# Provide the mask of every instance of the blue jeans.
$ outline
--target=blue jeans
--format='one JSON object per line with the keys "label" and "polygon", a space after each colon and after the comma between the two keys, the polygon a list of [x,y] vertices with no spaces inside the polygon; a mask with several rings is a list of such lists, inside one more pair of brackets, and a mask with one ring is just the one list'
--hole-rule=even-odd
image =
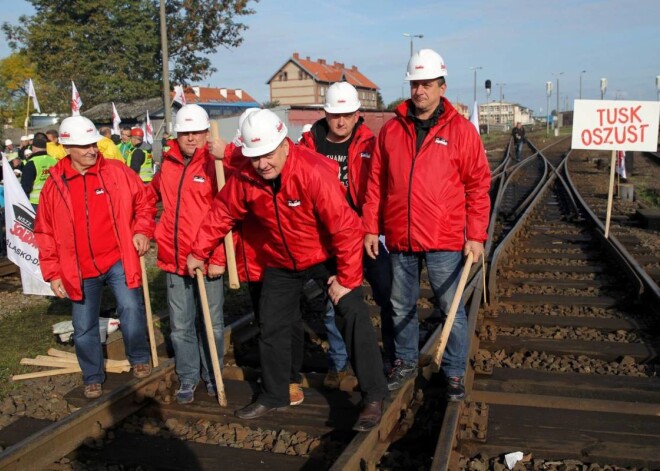
{"label": "blue jeans", "polygon": [[106,273],[94,278],[83,279],[83,301],[72,301],[72,319],[74,330],[74,341],[76,353],[82,372],[84,384],[103,383],[105,379],[103,350],[100,338],[99,325],[100,306],[103,286],[107,284],[113,292],[117,305],[117,313],[119,317],[126,355],[131,365],[146,363],[150,362],[150,350],[147,339],[146,320],[142,292],[140,288],[131,289],[127,288],[125,273],[122,263],[118,261]]}
{"label": "blue jeans", "polygon": [[[396,357],[407,363],[417,363],[419,358],[419,326],[416,308],[416,303],[419,296],[419,274],[418,267],[424,258],[426,262],[429,280],[439,307],[446,315],[451,305],[459,280],[462,268],[463,257],[461,252],[438,251],[422,253],[390,253],[393,272],[392,301],[394,313],[393,323],[394,325]],[[467,318],[464,306],[460,303],[448,340],[447,346],[442,361],[442,367],[446,376],[464,376],[467,359]]]}
{"label": "blue jeans", "polygon": [[[374,300],[381,309],[381,334],[385,352],[385,358],[393,363],[394,358],[394,328],[392,323],[393,313],[390,297],[392,282],[392,271],[388,253],[383,243],[379,241],[379,253],[375,260],[364,254],[363,259],[363,272],[372,289]],[[329,348],[328,353],[331,370],[340,371],[347,369],[348,357],[344,341],[335,323],[335,314],[332,303],[328,301],[324,322],[327,331]]]}
{"label": "blue jeans", "polygon": [[[201,376],[206,383],[212,382],[213,374],[212,364],[203,319],[202,309],[197,282],[195,278],[166,273],[168,307],[169,311],[171,332],[170,338],[175,352],[175,368],[181,384],[185,383],[197,385]],[[224,292],[223,277],[211,280],[204,277],[206,291],[219,362],[222,369],[224,349],[224,327],[223,310]]]}
{"label": "blue jeans", "polygon": [[522,140],[515,144],[516,158],[516,160],[519,161],[521,160],[523,144],[523,142]]}

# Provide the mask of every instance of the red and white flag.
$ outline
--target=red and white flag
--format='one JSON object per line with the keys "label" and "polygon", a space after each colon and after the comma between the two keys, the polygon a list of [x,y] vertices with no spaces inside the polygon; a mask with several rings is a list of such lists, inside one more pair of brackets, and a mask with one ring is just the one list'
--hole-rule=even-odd
{"label": "red and white flag", "polygon": [[72,80],[72,99],[71,104],[72,114],[73,116],[80,115],[80,108],[82,107],[83,103],[81,98],[77,90],[74,82]]}
{"label": "red and white flag", "polygon": [[116,135],[120,135],[121,134],[119,125],[121,122],[121,120],[118,113],[116,108],[114,102],[112,102],[112,121],[113,125],[112,129],[112,133]]}
{"label": "red and white flag", "polygon": [[145,132],[145,141],[149,144],[153,144],[153,127],[151,122],[150,119],[148,111],[146,113]]}
{"label": "red and white flag", "polygon": [[7,159],[3,157],[2,161],[4,181],[5,215],[7,258],[20,268],[22,284],[24,294],[47,295],[53,296],[54,294],[50,288],[50,284],[44,281],[40,268],[38,251],[34,234],[34,224],[35,212],[13,171]]}
{"label": "red and white flag", "polygon": [[41,112],[39,103],[38,102],[34,86],[31,77],[28,82],[28,97],[31,97],[33,102],[34,107],[37,112]]}
{"label": "red and white flag", "polygon": [[621,178],[625,179],[627,178],[626,174],[625,161],[625,151],[619,150],[618,152],[617,150],[616,160],[615,171]]}
{"label": "red and white flag", "polygon": [[173,102],[177,102],[182,105],[180,106],[185,106],[186,104],[186,100],[184,92],[183,86],[179,85],[174,87],[174,90],[175,94],[173,100]]}

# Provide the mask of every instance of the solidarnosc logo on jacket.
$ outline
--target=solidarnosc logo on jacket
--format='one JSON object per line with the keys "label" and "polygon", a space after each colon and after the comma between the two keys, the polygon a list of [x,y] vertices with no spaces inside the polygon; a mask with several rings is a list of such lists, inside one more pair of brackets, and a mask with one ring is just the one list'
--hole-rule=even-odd
{"label": "solidarnosc logo on jacket", "polygon": [[299,200],[288,200],[288,206],[291,207],[296,207],[301,205],[301,201]]}
{"label": "solidarnosc logo on jacket", "polygon": [[103,189],[104,188],[99,188],[95,190],[95,194],[97,195],[101,195],[105,193]]}
{"label": "solidarnosc logo on jacket", "polygon": [[206,179],[202,176],[194,176],[193,179],[194,182],[199,183],[205,183]]}
{"label": "solidarnosc logo on jacket", "polygon": [[361,158],[370,159],[371,157],[371,153],[367,152],[362,152],[360,155]]}
{"label": "solidarnosc logo on jacket", "polygon": [[435,141],[436,144],[440,144],[445,146],[449,145],[448,144],[447,140],[441,137],[437,137],[435,140]]}

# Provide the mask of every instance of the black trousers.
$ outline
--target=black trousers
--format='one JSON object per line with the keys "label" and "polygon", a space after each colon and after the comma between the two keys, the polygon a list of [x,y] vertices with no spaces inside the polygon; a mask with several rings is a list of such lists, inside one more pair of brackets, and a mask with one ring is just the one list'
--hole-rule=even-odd
{"label": "black trousers", "polygon": [[[302,380],[301,372],[304,358],[304,328],[302,321],[292,326],[291,345],[291,368],[290,383],[300,383]],[[248,289],[251,299],[257,325],[260,323],[260,301],[263,284],[262,282],[248,282]]]}
{"label": "black trousers", "polygon": [[[259,402],[270,407],[282,407],[290,404],[288,388],[292,361],[291,347],[294,329],[302,322],[299,308],[304,285],[312,278],[325,291],[332,267],[332,263],[322,263],[301,271],[297,271],[275,268],[266,268],[260,300],[260,313],[259,317],[260,333],[259,343],[263,393],[259,398]],[[364,402],[371,402],[384,399],[387,394],[387,386],[375,331],[371,323],[366,305],[363,299],[362,287],[358,287],[342,297],[335,307],[335,320],[345,342],[351,363],[360,385]]]}

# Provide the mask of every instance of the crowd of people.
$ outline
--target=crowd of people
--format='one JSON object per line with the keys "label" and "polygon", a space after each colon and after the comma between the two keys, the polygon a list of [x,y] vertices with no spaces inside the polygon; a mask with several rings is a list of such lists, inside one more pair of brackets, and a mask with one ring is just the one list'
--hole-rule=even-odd
{"label": "crowd of people", "polygon": [[[153,174],[153,160],[140,129],[123,130],[114,161],[100,149],[103,137],[89,120],[78,115],[64,120],[54,141],[33,137],[32,156],[21,168],[29,177],[23,188],[38,207],[35,230],[43,274],[56,295],[73,300],[74,339],[88,398],[101,396],[104,377],[98,325],[101,286],[108,284],[116,295],[127,355],[137,378],[151,373],[142,302],[138,293],[142,281],[138,261],[154,238],[158,247],[157,264],[166,273],[167,301],[179,385],[175,399],[182,404],[193,402],[201,378],[210,396],[218,394],[201,314],[200,297],[194,278],[199,269],[203,272],[219,362],[222,366],[224,279],[227,262],[223,240],[232,231],[240,280],[248,285],[260,334],[261,391],[253,402],[235,412],[238,417],[248,420],[305,401],[300,384],[304,335],[302,317],[311,309],[323,316],[329,342],[327,388],[338,388],[351,378],[356,379],[363,398],[355,430],[364,432],[378,426],[387,395],[418,376],[419,328],[416,309],[423,264],[439,309],[447,313],[457,288],[464,257],[471,252],[476,262],[483,254],[490,207],[490,171],[481,140],[473,125],[461,116],[446,98],[447,70],[441,55],[424,48],[411,56],[404,79],[410,82],[410,99],[401,103],[377,136],[365,125],[357,90],[346,81],[330,85],[325,96],[324,117],[307,128],[297,144],[289,138],[286,124],[271,110],[248,108],[240,118],[236,138],[230,143],[211,138],[207,111],[195,104],[184,105],[175,115],[175,137],[166,142],[158,171]],[[442,362],[449,400],[463,400],[468,341],[466,312],[460,305]],[[380,308],[382,348],[371,322],[361,286],[365,277]],[[64,158],[51,155],[47,144],[63,145]],[[219,190],[217,171],[226,176],[226,185]],[[156,223],[156,205],[161,203],[163,212]]]}

